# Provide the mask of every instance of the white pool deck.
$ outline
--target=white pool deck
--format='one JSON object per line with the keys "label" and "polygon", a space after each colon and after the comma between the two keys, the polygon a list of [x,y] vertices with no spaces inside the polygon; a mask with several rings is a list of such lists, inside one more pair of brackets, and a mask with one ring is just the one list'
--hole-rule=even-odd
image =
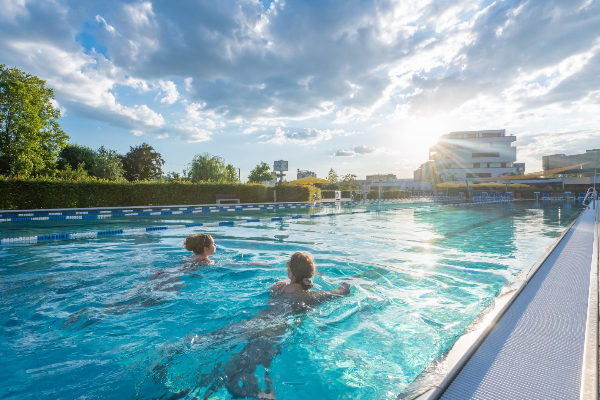
{"label": "white pool deck", "polygon": [[570,227],[555,246],[550,249],[519,288],[500,301],[490,325],[480,329],[476,338],[468,345],[450,351],[462,353],[457,357],[454,353],[454,362],[445,378],[427,392],[419,396],[419,400],[441,399],[446,400],[491,399],[598,399],[598,255],[599,211],[592,208],[584,211]]}

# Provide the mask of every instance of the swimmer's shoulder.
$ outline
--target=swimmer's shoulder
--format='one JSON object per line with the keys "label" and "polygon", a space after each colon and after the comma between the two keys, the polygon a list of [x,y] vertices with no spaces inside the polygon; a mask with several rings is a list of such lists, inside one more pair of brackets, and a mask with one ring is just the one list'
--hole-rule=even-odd
{"label": "swimmer's shoulder", "polygon": [[271,286],[271,291],[275,293],[280,293],[286,285],[288,283],[285,281],[278,281]]}

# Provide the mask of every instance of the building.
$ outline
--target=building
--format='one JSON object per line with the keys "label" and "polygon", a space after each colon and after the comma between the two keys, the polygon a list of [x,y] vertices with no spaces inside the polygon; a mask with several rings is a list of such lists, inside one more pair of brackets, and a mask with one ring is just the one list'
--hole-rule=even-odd
{"label": "building", "polygon": [[594,173],[595,169],[600,170],[600,149],[593,149],[591,150],[586,150],[586,153],[572,155],[568,156],[564,154],[559,154],[544,156],[542,158],[542,167],[544,171],[559,168],[566,167],[573,165],[585,163],[590,163],[582,166],[576,170],[566,171],[563,173],[583,173],[581,174]]}
{"label": "building", "polygon": [[418,169],[414,171],[413,176],[415,182],[427,182],[427,177],[431,169],[432,170],[433,169],[435,164],[434,161],[428,161],[425,163],[421,164],[421,165]]}
{"label": "building", "polygon": [[307,177],[317,177],[316,173],[311,171],[297,169],[297,179],[301,179]]}
{"label": "building", "polygon": [[514,135],[507,136],[504,130],[483,130],[481,131],[470,131],[452,132],[441,137],[438,143],[429,149],[429,162],[422,165],[415,172],[415,181],[426,181],[428,173],[432,168],[436,168],[444,181],[452,181],[482,178],[493,178],[519,174],[524,172],[525,167],[524,163],[516,163],[517,148],[511,144],[517,139]]}

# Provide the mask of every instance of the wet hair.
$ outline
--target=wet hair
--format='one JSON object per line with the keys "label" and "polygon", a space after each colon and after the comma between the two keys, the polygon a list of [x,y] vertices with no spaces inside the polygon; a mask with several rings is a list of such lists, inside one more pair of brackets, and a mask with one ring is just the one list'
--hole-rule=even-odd
{"label": "wet hair", "polygon": [[189,235],[185,240],[183,244],[188,251],[192,251],[196,254],[204,254],[204,247],[209,247],[214,241],[210,234],[196,234],[192,235]]}
{"label": "wet hair", "polygon": [[292,273],[294,277],[294,283],[299,283],[302,285],[302,289],[306,291],[313,287],[313,283],[311,279],[315,272],[315,268],[314,261],[310,255],[305,253],[297,252],[292,255],[290,260],[288,266]]}

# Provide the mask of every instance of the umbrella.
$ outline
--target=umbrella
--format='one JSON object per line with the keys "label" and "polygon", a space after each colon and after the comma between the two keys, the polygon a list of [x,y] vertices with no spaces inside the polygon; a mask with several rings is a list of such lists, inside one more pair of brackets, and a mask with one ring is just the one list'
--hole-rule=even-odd
{"label": "umbrella", "polygon": [[483,187],[494,188],[504,188],[505,186],[505,184],[501,184],[494,182],[487,182],[483,183],[478,184]]}
{"label": "umbrella", "polygon": [[435,186],[442,188],[457,188],[461,186],[457,183],[449,182],[443,182],[438,184]]}
{"label": "umbrella", "polygon": [[470,187],[468,188],[473,188],[480,187],[481,185],[471,182],[468,183],[468,186],[466,181],[459,183],[459,187],[463,188]]}
{"label": "umbrella", "polygon": [[290,184],[294,184],[309,185],[317,183],[330,183],[328,180],[314,177],[303,177],[305,178],[298,179],[290,182]]}

